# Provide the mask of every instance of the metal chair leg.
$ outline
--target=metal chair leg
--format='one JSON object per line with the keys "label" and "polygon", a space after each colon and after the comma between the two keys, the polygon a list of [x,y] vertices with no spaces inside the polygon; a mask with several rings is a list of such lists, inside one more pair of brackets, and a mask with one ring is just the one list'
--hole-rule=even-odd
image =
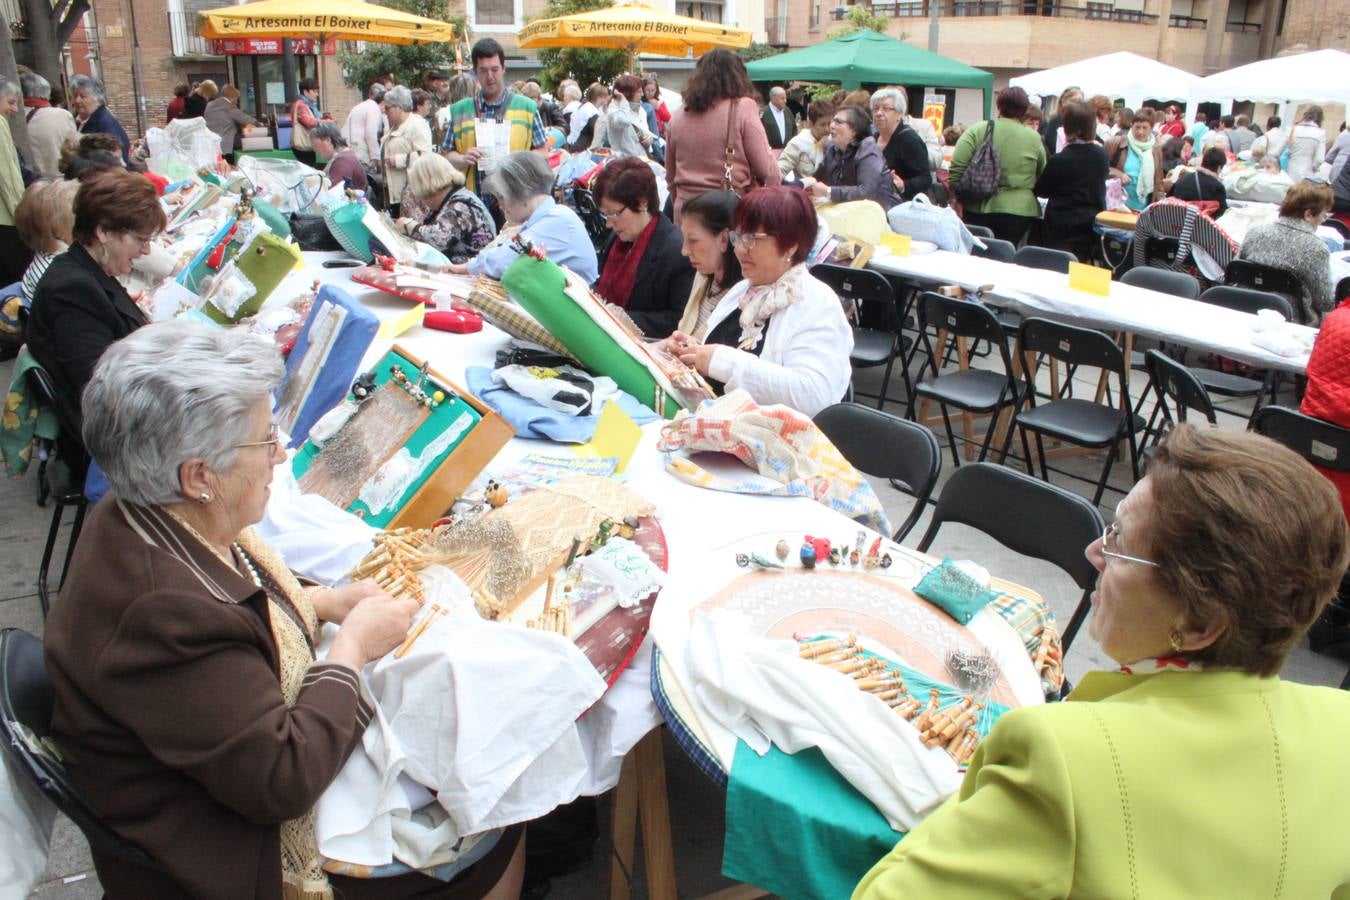
{"label": "metal chair leg", "polygon": [[55,546],[64,509],[58,501],[54,506],[53,514],[39,569],[37,585],[42,615],[45,621],[49,608],[48,573]]}
{"label": "metal chair leg", "polygon": [[950,419],[949,413],[945,404],[938,404],[943,418],[946,433],[949,441],[949,446],[955,467],[959,469],[960,463],[959,456],[957,451],[956,440]]}

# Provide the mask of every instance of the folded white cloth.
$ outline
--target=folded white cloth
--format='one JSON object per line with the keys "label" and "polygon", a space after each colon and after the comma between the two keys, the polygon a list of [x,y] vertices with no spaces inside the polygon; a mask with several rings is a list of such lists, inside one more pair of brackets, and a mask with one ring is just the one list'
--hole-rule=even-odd
{"label": "folded white cloth", "polygon": [[[415,867],[446,860],[447,846],[466,836],[533,819],[578,796],[588,779],[587,755],[575,720],[604,693],[605,684],[576,645],[559,635],[486,621],[479,616],[463,583],[451,571],[435,566],[422,573],[430,603],[449,611],[435,618],[401,659],[389,654],[365,670],[362,678],[379,711],[363,741],[320,800],[317,824],[320,851],[329,857],[376,866],[396,858]],[[409,835],[413,803],[398,780],[401,775],[434,791],[446,818],[424,815],[423,827],[435,833],[418,838]]]}
{"label": "folded white cloth", "polygon": [[696,612],[686,650],[694,698],[711,720],[730,730],[762,756],[771,743],[790,754],[811,746],[818,747],[836,770],[875,805],[895,829],[907,831],[960,786],[961,776],[952,758],[942,748],[925,748],[913,726],[876,698],[857,689],[850,677],[821,666],[802,664],[794,642],[748,636],[736,613],[717,611],[712,615]]}

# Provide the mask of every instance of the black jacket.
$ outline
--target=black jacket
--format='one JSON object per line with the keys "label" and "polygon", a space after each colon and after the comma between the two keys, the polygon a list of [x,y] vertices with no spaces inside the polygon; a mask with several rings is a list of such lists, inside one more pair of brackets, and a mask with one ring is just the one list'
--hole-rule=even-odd
{"label": "black jacket", "polygon": [[933,179],[930,169],[927,145],[915,130],[902,123],[897,129],[883,150],[883,157],[891,171],[900,176],[905,182],[902,199],[907,201],[913,199],[917,194],[926,192],[932,185]]}
{"label": "black jacket", "polygon": [[1167,196],[1186,201],[1197,201],[1202,200],[1217,201],[1220,206],[1211,218],[1217,219],[1227,211],[1227,201],[1226,190],[1222,182],[1213,174],[1203,169],[1195,172],[1181,174]]}
{"label": "black jacket", "polygon": [[1043,226],[1046,236],[1055,239],[1071,239],[1090,232],[1096,215],[1105,209],[1105,184],[1109,171],[1106,151],[1096,143],[1075,142],[1067,145],[1064,150],[1050,157],[1034,188],[1036,195],[1048,199]]}
{"label": "black jacket", "polygon": [[[656,228],[639,262],[635,281],[626,306],[626,312],[649,338],[665,338],[673,332],[684,310],[692,290],[694,271],[688,260],[681,255],[682,233],[665,215],[658,214]],[[602,273],[611,249],[618,237],[612,233],[600,254],[599,265]]]}
{"label": "black jacket", "polygon": [[28,346],[36,360],[49,374],[56,388],[59,411],[63,422],[81,423],[81,395],[98,361],[110,345],[147,323],[144,315],[119,282],[109,276],[79,243],[54,259],[40,280],[35,291],[26,334]]}

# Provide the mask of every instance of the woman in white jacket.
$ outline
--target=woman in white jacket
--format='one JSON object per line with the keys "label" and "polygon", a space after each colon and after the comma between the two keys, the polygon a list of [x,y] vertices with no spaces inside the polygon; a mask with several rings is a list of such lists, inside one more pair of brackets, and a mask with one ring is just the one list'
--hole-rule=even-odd
{"label": "woman in white jacket", "polygon": [[745,279],[730,289],[708,317],[706,337],[702,342],[678,330],[667,341],[668,348],[687,364],[693,366],[721,392],[744,388],[759,405],[783,404],[809,416],[842,399],[848,387],[851,373],[852,331],[835,292],[809,274],[805,262],[818,232],[814,206],[802,190],[780,186],[754,189],[737,205],[730,236]]}
{"label": "woman in white jacket", "polygon": [[1289,142],[1289,156],[1286,170],[1293,181],[1297,182],[1308,176],[1317,175],[1324,158],[1326,149],[1326,134],[1322,127],[1323,111],[1320,106],[1314,105],[1307,109],[1302,120],[1293,130]]}

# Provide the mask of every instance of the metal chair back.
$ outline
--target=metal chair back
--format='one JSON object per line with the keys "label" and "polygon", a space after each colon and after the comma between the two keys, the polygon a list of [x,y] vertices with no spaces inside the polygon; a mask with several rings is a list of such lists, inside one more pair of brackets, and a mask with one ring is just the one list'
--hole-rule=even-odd
{"label": "metal chair back", "polygon": [[1065,273],[1069,272],[1069,264],[1078,260],[1071,252],[1055,249],[1028,245],[1017,249],[1012,261],[1016,264],[1027,267]]}
{"label": "metal chair back", "polygon": [[1198,281],[1187,273],[1157,268],[1148,267],[1130,269],[1120,279],[1122,283],[1185,299],[1197,299],[1201,294],[1201,287]]}

